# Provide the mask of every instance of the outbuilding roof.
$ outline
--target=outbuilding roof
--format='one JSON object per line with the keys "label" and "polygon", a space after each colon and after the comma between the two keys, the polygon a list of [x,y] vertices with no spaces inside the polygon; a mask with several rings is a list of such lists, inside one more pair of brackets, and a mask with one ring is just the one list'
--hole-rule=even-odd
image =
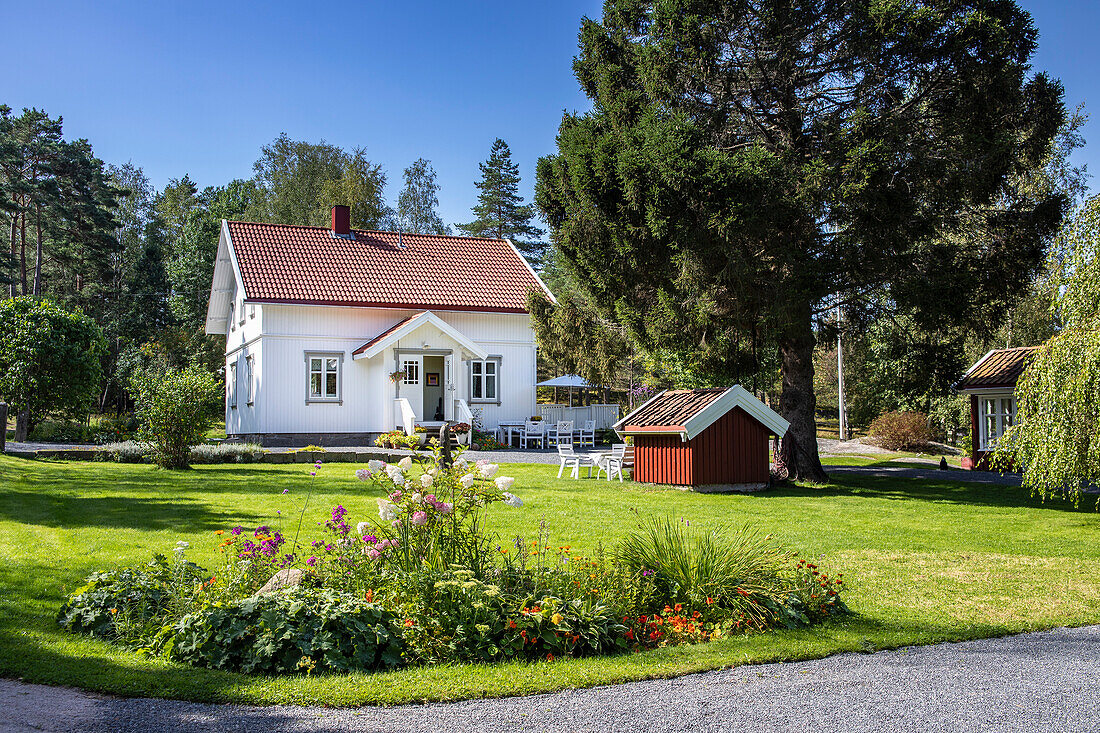
{"label": "outbuilding roof", "polygon": [[1001,388],[1014,388],[1017,382],[1038,346],[992,350],[970,368],[963,377],[955,386],[956,391],[970,391]]}
{"label": "outbuilding roof", "polygon": [[615,429],[622,434],[677,433],[685,440],[690,440],[703,431],[732,409],[739,407],[751,417],[780,437],[784,435],[789,426],[787,421],[738,384],[728,389],[715,388],[709,389],[669,390],[660,393],[616,423]]}
{"label": "outbuilding roof", "polygon": [[352,229],[349,235],[337,236],[327,227],[301,226],[229,221],[224,225],[243,283],[246,301],[259,302],[525,313],[528,292],[546,288],[509,240],[400,233]]}

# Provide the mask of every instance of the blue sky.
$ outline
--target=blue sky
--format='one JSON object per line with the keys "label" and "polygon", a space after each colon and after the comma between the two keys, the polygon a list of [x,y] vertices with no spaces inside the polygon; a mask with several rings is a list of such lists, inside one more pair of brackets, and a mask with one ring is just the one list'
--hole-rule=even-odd
{"label": "blue sky", "polygon": [[[552,151],[561,112],[588,109],[570,70],[581,16],[599,16],[601,2],[573,0],[546,2],[272,2],[255,5],[229,2],[4,2],[0,2],[0,24],[19,31],[5,36],[0,101],[15,109],[33,105],[65,118],[66,137],[88,137],[100,157],[115,164],[130,161],[143,167],[157,187],[187,172],[201,187],[249,176],[260,147],[284,131],[294,138],[367,148],[368,157],[387,169],[392,200],[404,167],[420,156],[430,159],[439,174],[441,213],[447,223],[467,221],[477,193],[473,183],[495,137],[505,138],[521,168],[524,195],[530,200],[536,158]],[[1022,0],[1042,35],[1034,66],[1063,80],[1068,104],[1100,105],[1100,50],[1094,36],[1100,25],[1100,4],[1089,0]],[[1084,133],[1091,144],[1074,158],[1100,176],[1100,108]]]}

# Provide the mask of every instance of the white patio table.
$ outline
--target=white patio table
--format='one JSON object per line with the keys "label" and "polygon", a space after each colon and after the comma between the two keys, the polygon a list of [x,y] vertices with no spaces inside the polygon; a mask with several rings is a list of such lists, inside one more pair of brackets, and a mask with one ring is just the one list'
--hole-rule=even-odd
{"label": "white patio table", "polygon": [[512,447],[513,434],[518,437],[525,424],[525,421],[502,421],[498,423],[498,428],[502,438],[506,438],[504,441],[507,446]]}

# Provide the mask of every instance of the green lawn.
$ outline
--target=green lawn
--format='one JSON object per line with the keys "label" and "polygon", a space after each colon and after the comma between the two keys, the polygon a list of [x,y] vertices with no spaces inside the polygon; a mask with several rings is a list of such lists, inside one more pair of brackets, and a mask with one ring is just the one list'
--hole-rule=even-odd
{"label": "green lawn", "polygon": [[[973,638],[1062,625],[1100,624],[1099,515],[1094,508],[1035,502],[1021,489],[957,483],[844,477],[824,488],[782,488],[751,496],[717,496],[607,482],[558,480],[553,466],[506,466],[525,505],[520,510],[494,505],[492,519],[502,536],[529,535],[544,516],[556,542],[591,551],[600,542],[610,546],[637,521],[632,508],[645,515],[666,513],[702,524],[755,524],[801,552],[820,556],[829,571],[842,571],[851,588],[848,600],[856,615],[808,630],[781,631],[619,657],[491,666],[463,665],[408,669],[387,674],[274,678],[252,677],[192,668],[138,655],[102,642],[63,633],[53,620],[60,602],[91,570],[144,561],[183,539],[191,543],[190,558],[211,568],[218,563],[214,530],[241,524],[291,524],[309,485],[308,465],[208,466],[173,474],[143,465],[32,462],[0,456],[0,676],[123,694],[253,703],[381,704],[520,694],[691,672],[752,662],[810,658],[838,652]],[[374,515],[376,490],[355,480],[351,464],[330,464],[317,476],[307,526],[338,502],[349,508],[352,523]]]}

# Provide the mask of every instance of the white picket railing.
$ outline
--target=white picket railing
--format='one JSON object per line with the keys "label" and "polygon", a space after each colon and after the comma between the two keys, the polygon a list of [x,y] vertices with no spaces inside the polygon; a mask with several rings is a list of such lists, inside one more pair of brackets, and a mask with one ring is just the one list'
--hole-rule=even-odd
{"label": "white picket railing", "polygon": [[457,398],[454,404],[454,414],[455,422],[462,423],[473,426],[474,422],[474,418],[472,410],[464,399]]}
{"label": "white picket railing", "polygon": [[575,427],[579,428],[588,420],[595,420],[597,430],[610,429],[620,417],[620,406],[616,404],[595,404],[587,406],[571,406],[558,404],[539,404],[536,411],[548,425],[561,421],[573,421]]}
{"label": "white picket railing", "polygon": [[395,398],[395,418],[398,428],[403,429],[407,435],[411,435],[415,433],[416,421],[416,416],[410,403],[406,398]]}

